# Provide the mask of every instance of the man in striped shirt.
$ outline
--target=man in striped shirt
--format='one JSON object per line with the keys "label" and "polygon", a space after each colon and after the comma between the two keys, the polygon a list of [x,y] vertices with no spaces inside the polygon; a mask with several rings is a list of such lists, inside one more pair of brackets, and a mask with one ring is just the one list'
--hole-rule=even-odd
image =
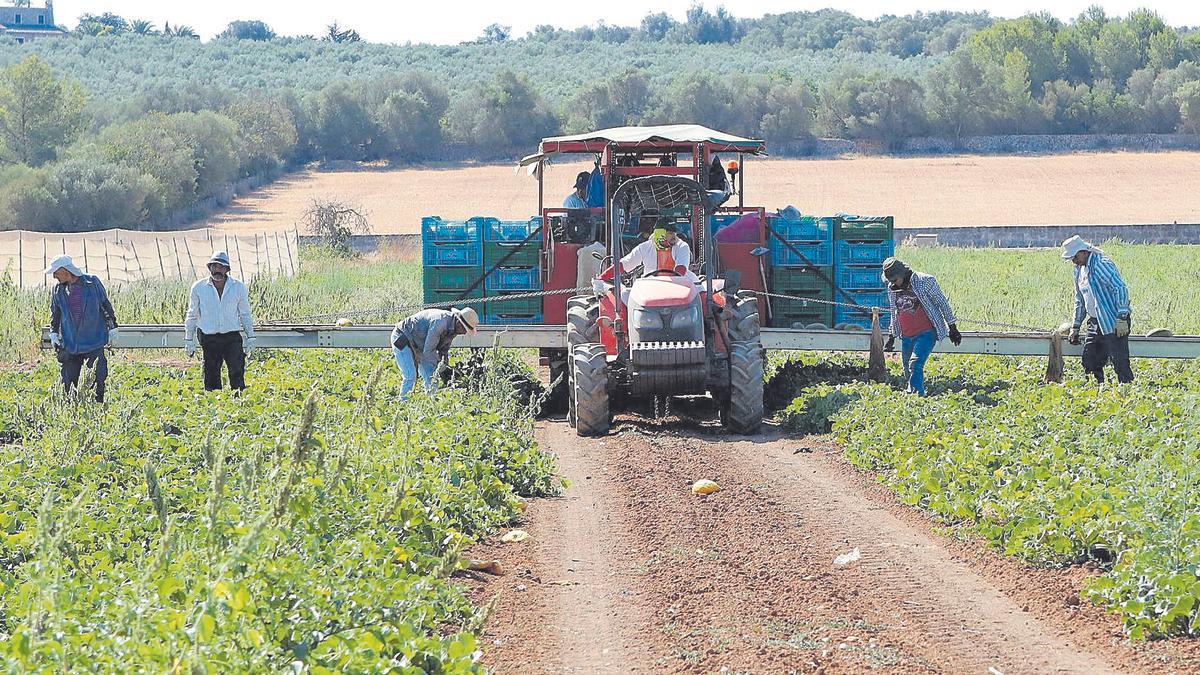
{"label": "man in striped shirt", "polygon": [[1101,383],[1105,381],[1104,366],[1111,361],[1119,383],[1132,382],[1134,378],[1130,363],[1128,337],[1131,330],[1131,313],[1128,290],[1116,266],[1101,250],[1076,235],[1063,242],[1063,258],[1074,263],[1074,275],[1076,294],[1074,317],[1068,341],[1076,346],[1081,342],[1080,333],[1086,318],[1086,331],[1083,338],[1082,362],[1085,371]]}

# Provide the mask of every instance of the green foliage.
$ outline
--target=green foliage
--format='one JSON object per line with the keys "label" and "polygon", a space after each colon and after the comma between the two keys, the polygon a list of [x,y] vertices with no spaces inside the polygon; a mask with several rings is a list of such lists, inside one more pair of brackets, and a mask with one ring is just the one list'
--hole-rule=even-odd
{"label": "green foliage", "polygon": [[0,661],[7,670],[277,671],[296,668],[321,672],[383,672],[402,664],[415,672],[476,672],[478,612],[448,575],[461,567],[460,554],[472,541],[517,517],[517,497],[554,494],[559,487],[549,458],[536,450],[530,418],[502,388],[468,392],[450,389],[397,406],[399,378],[389,359],[367,352],[269,354],[252,363],[252,388],[239,397],[202,393],[197,372],[126,363],[115,369],[106,406],[53,397],[55,370],[46,363],[30,373],[0,373],[0,422],[11,442],[0,449]]}
{"label": "green foliage", "polygon": [[84,122],[83,112],[86,99],[78,83],[70,79],[56,77],[46,63],[36,55],[31,55],[18,63],[8,66],[0,75],[0,140],[10,158],[26,165],[37,166],[54,158],[59,149],[67,145],[83,130]]}
{"label": "green foliage", "polygon": [[260,20],[236,20],[228,24],[225,30],[216,36],[219,39],[267,41],[274,39],[277,35],[266,23]]}
{"label": "green foliage", "polygon": [[514,150],[533,147],[544,137],[553,135],[561,129],[555,115],[526,79],[506,70],[497,74],[493,82],[476,90],[469,98],[461,100],[455,110],[451,128],[453,134],[457,139],[472,143],[481,148],[500,148]]}
{"label": "green foliage", "polygon": [[933,359],[928,372],[931,383],[943,381],[939,394],[921,400],[879,385],[816,386],[802,393],[784,417],[802,431],[819,431],[827,419],[853,465],[878,474],[906,503],[926,509],[948,522],[968,526],[1004,552],[1040,565],[1057,566],[1092,561],[1108,572],[1087,582],[1087,595],[1122,616],[1129,634],[1136,639],[1200,633],[1200,582],[1195,565],[1200,529],[1200,446],[1195,409],[1200,402],[1199,369],[1194,363],[1139,362],[1137,384],[1097,389],[1079,377],[1061,385],[1040,385],[1041,360],[947,357]]}

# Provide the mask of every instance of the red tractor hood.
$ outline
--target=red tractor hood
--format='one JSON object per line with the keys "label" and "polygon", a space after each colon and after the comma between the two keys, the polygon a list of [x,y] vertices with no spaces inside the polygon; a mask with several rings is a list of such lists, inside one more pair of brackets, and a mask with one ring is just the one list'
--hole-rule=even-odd
{"label": "red tractor hood", "polygon": [[691,304],[699,293],[695,282],[681,277],[646,277],[634,281],[628,299],[630,305],[636,307],[662,307],[685,306]]}

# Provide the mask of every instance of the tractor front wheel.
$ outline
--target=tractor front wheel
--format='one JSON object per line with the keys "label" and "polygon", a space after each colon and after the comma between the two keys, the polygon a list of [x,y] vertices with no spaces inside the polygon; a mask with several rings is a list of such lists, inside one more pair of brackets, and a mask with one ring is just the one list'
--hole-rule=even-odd
{"label": "tractor front wheel", "polygon": [[611,421],[611,413],[609,404],[607,356],[603,345],[599,343],[587,343],[574,346],[571,353],[572,388],[571,395],[571,415],[577,434],[581,436],[603,436],[609,432]]}
{"label": "tractor front wheel", "polygon": [[764,413],[764,367],[763,352],[760,340],[753,340],[732,342],[729,354],[730,358],[730,383],[729,398],[722,415],[723,421],[731,433],[746,435],[756,434],[760,431]]}

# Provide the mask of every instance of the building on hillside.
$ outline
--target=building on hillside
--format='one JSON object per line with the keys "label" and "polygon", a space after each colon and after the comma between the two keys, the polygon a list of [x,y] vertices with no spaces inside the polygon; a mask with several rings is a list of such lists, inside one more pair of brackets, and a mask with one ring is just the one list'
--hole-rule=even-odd
{"label": "building on hillside", "polygon": [[61,37],[67,35],[67,31],[56,25],[54,19],[52,2],[48,0],[44,7],[20,6],[0,6],[0,37],[8,37],[14,39],[19,43],[24,43],[50,37]]}

